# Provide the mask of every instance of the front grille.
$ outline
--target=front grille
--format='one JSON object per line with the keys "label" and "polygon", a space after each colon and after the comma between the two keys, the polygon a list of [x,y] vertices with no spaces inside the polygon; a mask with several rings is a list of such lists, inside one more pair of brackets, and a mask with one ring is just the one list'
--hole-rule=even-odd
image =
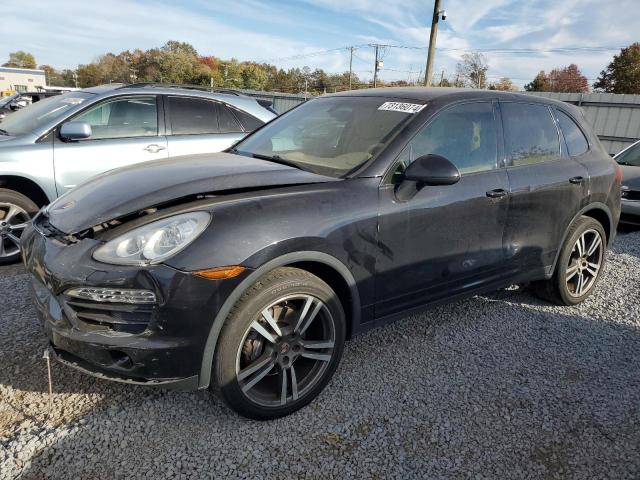
{"label": "front grille", "polygon": [[65,304],[69,314],[71,314],[76,321],[78,327],[90,331],[106,331],[133,334],[138,334],[144,332],[151,321],[153,314],[153,306],[149,305],[109,304],[103,304],[73,299],[67,297]]}

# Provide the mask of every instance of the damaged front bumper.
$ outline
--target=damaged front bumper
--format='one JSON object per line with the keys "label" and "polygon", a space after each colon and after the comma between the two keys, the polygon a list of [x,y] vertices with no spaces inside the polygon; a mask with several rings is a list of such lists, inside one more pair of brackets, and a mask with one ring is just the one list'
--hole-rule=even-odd
{"label": "damaged front bumper", "polygon": [[[221,281],[205,279],[162,264],[145,267],[129,267],[103,264],[92,259],[91,254],[100,243],[90,238],[74,241],[50,235],[49,231],[38,229],[37,217],[33,225],[25,231],[22,238],[23,260],[30,274],[38,314],[41,319],[53,353],[61,363],[99,378],[132,384],[151,385],[188,390],[197,389],[205,343],[215,317],[225,299],[242,280],[244,275]],[[107,302],[97,298],[80,298],[68,294],[74,290],[86,287],[119,291],[129,289],[154,292],[155,302],[119,302],[111,296]]]}

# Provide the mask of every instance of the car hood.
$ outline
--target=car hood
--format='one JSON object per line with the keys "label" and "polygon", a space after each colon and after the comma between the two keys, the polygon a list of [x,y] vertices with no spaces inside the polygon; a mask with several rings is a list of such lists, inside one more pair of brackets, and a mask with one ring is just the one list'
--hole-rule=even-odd
{"label": "car hood", "polygon": [[623,176],[622,185],[628,187],[633,190],[640,191],[640,167],[635,166],[621,165],[622,175]]}
{"label": "car hood", "polygon": [[152,207],[201,194],[221,194],[225,192],[252,189],[257,190],[289,185],[328,182],[337,179],[312,173],[277,163],[226,153],[217,153],[173,158],[164,160],[141,163],[103,173],[89,180],[63,195],[50,205],[47,210],[49,223],[57,229],[67,234],[77,233],[106,222]]}

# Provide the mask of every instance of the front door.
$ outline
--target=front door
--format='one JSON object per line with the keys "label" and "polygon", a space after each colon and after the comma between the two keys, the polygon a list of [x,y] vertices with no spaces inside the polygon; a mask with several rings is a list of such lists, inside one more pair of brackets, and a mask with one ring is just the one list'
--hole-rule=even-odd
{"label": "front door", "polygon": [[70,121],[86,122],[92,127],[92,133],[89,138],[76,141],[65,141],[55,137],[54,146],[54,162],[57,194],[61,195],[86,179],[108,170],[136,163],[164,158],[168,156],[167,144],[163,122],[159,121],[157,98],[151,95],[129,96],[106,100],[76,115]]}
{"label": "front door", "polygon": [[[380,190],[379,243],[376,282],[376,316],[381,317],[415,306],[454,295],[506,276],[503,237],[508,212],[509,188],[506,172],[499,160],[498,123],[495,105],[491,102],[474,102],[454,105],[441,112],[421,129],[402,152],[393,171],[383,183]],[[417,187],[402,180],[402,172],[414,159],[427,154],[441,155],[453,162],[461,172],[461,180],[454,185]]]}

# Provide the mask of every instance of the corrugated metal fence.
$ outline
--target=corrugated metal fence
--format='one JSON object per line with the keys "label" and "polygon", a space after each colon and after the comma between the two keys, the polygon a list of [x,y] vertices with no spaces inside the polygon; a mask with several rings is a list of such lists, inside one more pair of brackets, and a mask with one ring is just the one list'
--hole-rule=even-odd
{"label": "corrugated metal fence", "polygon": [[275,92],[271,92],[252,90],[239,90],[246,95],[265,100],[271,101],[274,109],[279,115],[298,105],[305,102],[309,97],[304,95]]}
{"label": "corrugated metal fence", "polygon": [[[584,111],[587,119],[603,144],[608,153],[613,154],[617,153],[634,142],[640,139],[640,95],[624,95],[600,93],[580,94],[540,92],[530,92],[530,94],[551,98],[580,106]],[[303,95],[247,90],[242,90],[245,94],[273,102],[273,108],[280,114],[306,101],[308,97]]]}
{"label": "corrugated metal fence", "polygon": [[627,95],[600,93],[581,94],[537,92],[531,92],[530,94],[547,97],[580,106],[583,110],[588,121],[600,139],[606,150],[611,154],[617,153],[631,144],[640,139],[640,95]]}

